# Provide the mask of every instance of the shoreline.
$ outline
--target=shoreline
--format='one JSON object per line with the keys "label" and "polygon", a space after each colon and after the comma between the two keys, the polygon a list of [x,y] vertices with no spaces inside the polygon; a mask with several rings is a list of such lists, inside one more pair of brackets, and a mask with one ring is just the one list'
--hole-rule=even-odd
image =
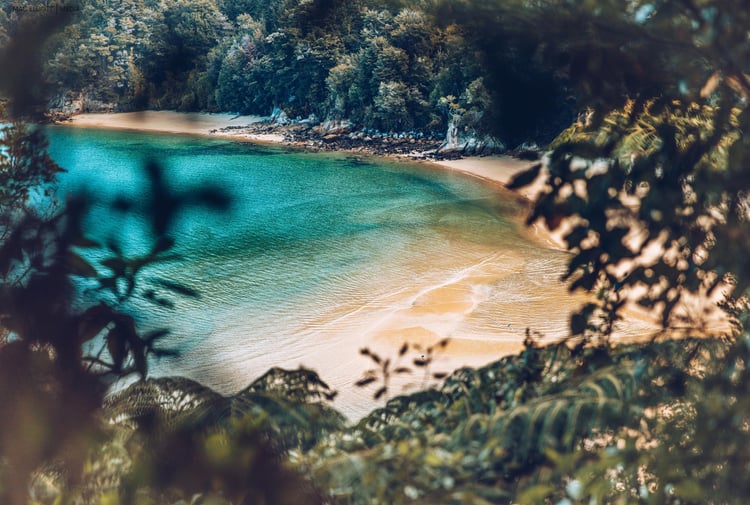
{"label": "shoreline", "polygon": [[[195,135],[245,142],[273,145],[281,145],[316,151],[324,150],[312,144],[301,141],[295,141],[281,133],[261,133],[251,130],[262,122],[265,118],[249,115],[243,116],[226,113],[185,113],[169,111],[144,111],[123,113],[87,113],[74,115],[67,120],[56,124],[73,127]],[[427,164],[462,173],[506,187],[511,178],[520,171],[531,166],[534,162],[520,160],[507,155],[469,156],[454,155],[449,158],[427,158],[424,152],[417,151],[407,154],[385,152],[381,155],[374,149],[358,148],[360,149],[324,149],[329,151],[350,152],[374,157],[383,156],[387,158]],[[513,192],[530,201],[538,191],[540,186],[536,185]]]}
{"label": "shoreline", "polygon": [[[443,371],[455,370],[463,366],[482,366],[503,356],[519,352],[523,347],[523,329],[534,322],[509,319],[513,324],[498,326],[489,338],[484,339],[451,335],[457,322],[471,316],[494,286],[523,269],[526,259],[502,257],[473,265],[465,275],[452,279],[449,270],[445,281],[422,292],[411,292],[408,287],[392,299],[382,300],[382,305],[370,311],[367,327],[359,328],[357,338],[342,338],[351,333],[352,324],[361,322],[348,320],[349,314],[359,313],[361,308],[345,312],[334,320],[318,322],[329,324],[337,352],[346,355],[349,359],[330,361],[330,347],[318,342],[319,351],[312,350],[304,360],[262,363],[266,365],[293,368],[300,365],[326,372],[325,380],[342,393],[339,398],[344,404],[337,405],[351,420],[371,410],[375,405],[366,391],[357,391],[353,384],[367,364],[357,353],[361,347],[369,347],[379,353],[393,353],[405,340],[428,348],[447,337],[450,341],[435,364]],[[289,142],[285,136],[276,134],[261,135],[244,127],[262,122],[260,117],[225,114],[191,114],[161,111],[141,113],[111,113],[78,115],[63,124],[72,127],[185,134],[240,142],[291,147],[305,150],[322,151],[302,143]],[[479,179],[496,188],[505,187],[514,175],[535,163],[500,155],[441,160],[398,154],[381,155],[363,150],[339,150],[357,155],[395,160],[424,166],[426,170],[445,170]],[[539,321],[539,327],[530,329],[544,331],[546,337],[540,342],[548,343],[556,340],[566,332],[568,311],[583,301],[581,293],[569,293],[559,278],[559,271],[539,274],[547,277],[546,286],[535,289],[531,300],[524,302],[533,306],[546,304],[543,299],[555,300],[563,315],[547,321]],[[540,224],[529,227],[523,225],[523,207],[528,206],[542,184],[538,183],[521,191],[509,191],[519,201],[518,232],[540,248],[556,255],[565,249],[559,239]],[[641,320],[628,325],[622,336],[624,341],[649,329],[650,325]],[[187,373],[200,381],[200,370],[195,368]],[[529,317],[541,309],[529,310]]]}
{"label": "shoreline", "polygon": [[262,120],[261,116],[241,116],[234,114],[192,113],[183,113],[171,111],[142,111],[140,112],[112,113],[84,113],[71,116],[64,121],[58,121],[54,124],[77,127],[116,130],[154,132],[211,136],[210,130],[238,125],[251,124]]}
{"label": "shoreline", "polygon": [[[366,145],[353,148],[326,145],[323,140],[299,140],[294,127],[280,127],[264,123],[265,117],[250,115],[238,115],[230,113],[188,113],[169,111],[144,111],[121,113],[86,113],[74,115],[57,124],[82,128],[168,133],[172,134],[191,135],[272,146],[283,146],[315,152],[343,152],[375,158],[379,157],[423,165],[430,169],[445,170],[476,178],[509,191],[530,204],[543,188],[541,180],[518,190],[508,190],[507,186],[513,176],[537,162],[500,154],[463,156],[454,154],[440,157],[428,157],[436,148],[437,142],[427,142],[428,151],[413,151],[409,153],[389,152],[387,146]],[[551,233],[542,223],[535,223],[527,227],[521,222],[524,235],[548,248],[562,251],[566,250],[562,229]],[[339,138],[337,134],[327,134],[323,139],[332,137]]]}

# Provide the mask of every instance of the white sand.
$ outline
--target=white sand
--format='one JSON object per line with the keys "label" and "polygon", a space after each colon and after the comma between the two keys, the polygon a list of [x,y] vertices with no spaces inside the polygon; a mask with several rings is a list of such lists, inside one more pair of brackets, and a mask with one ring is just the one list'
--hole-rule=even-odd
{"label": "white sand", "polygon": [[74,126],[146,131],[154,131],[172,133],[207,135],[213,130],[235,126],[245,126],[262,120],[261,116],[238,116],[234,114],[186,113],[167,111],[146,111],[142,112],[120,113],[91,113],[75,115],[71,119],[70,125]]}
{"label": "white sand", "polygon": [[[476,157],[470,157],[454,160],[449,160],[433,161],[432,163],[439,166],[453,170],[463,172],[476,177],[487,180],[497,182],[505,186],[509,183],[513,176],[530,167],[536,162],[525,161],[506,156],[496,155],[498,156]],[[531,200],[537,195],[543,186],[539,180],[538,182],[527,187],[521,189],[517,192],[521,195]]]}

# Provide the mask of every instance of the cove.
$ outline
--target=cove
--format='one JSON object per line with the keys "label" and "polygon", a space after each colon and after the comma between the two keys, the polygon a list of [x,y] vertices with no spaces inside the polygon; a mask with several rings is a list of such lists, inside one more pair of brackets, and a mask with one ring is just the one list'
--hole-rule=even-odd
{"label": "cove", "polygon": [[113,213],[106,204],[121,195],[137,201],[146,195],[142,166],[148,158],[158,161],[171,188],[178,193],[209,184],[221,187],[231,198],[230,209],[222,213],[192,208],[180,214],[173,229],[179,259],[155,266],[141,275],[144,288],[157,276],[190,286],[201,294],[199,299],[178,298],[174,309],[159,308],[144,300],[134,300],[132,308],[143,328],[168,327],[171,332],[163,344],[179,351],[179,356],[152,363],[155,375],[185,375],[224,393],[241,389],[272,366],[313,368],[340,393],[336,406],[354,418],[372,407],[370,393],[352,386],[370,363],[358,354],[365,345],[386,355],[395,354],[403,341],[429,345],[447,336],[452,341],[433,366],[446,371],[461,365],[485,363],[519,347],[527,327],[551,339],[567,334],[567,315],[577,304],[558,280],[567,259],[563,253],[539,246],[519,224],[521,209],[514,194],[464,175],[415,164],[337,154],[310,153],[203,137],[59,127],[48,128],[51,155],[67,172],[60,177],[60,196],[83,189],[97,201],[87,225],[95,239],[121,241],[131,253],[143,252],[148,240],[142,216]]}

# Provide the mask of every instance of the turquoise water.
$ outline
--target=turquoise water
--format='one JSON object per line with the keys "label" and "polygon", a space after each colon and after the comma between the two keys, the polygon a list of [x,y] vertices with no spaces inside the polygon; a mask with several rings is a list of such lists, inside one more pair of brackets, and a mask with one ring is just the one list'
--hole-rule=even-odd
{"label": "turquoise water", "polygon": [[[121,195],[140,202],[148,192],[141,168],[146,159],[156,159],[163,166],[165,178],[177,194],[207,184],[220,185],[232,199],[228,212],[192,208],[182,213],[175,222],[176,251],[184,258],[142,272],[144,287],[157,275],[191,286],[200,293],[200,300],[178,299],[174,310],[159,309],[143,301],[135,301],[142,327],[167,326],[173,331],[166,344],[178,349],[182,356],[155,364],[156,372],[189,375],[225,392],[241,388],[272,365],[325,367],[322,376],[342,388],[357,378],[351,371],[360,366],[356,349],[401,317],[411,318],[399,327],[415,327],[455,339],[520,340],[525,327],[547,309],[546,288],[562,292],[556,278],[563,269],[564,256],[527,240],[517,225],[520,210],[516,199],[496,188],[466,176],[419,165],[328,154],[307,153],[199,137],[55,127],[49,130],[51,155],[68,172],[61,177],[61,193],[85,190],[98,200],[88,224],[97,239],[122,241],[130,253],[145,252],[149,234],[142,218],[113,213],[106,204]],[[406,314],[436,288],[458,286],[468,301],[466,307],[429,314]],[[564,331],[566,312],[561,310],[561,321],[542,318],[549,331]]]}

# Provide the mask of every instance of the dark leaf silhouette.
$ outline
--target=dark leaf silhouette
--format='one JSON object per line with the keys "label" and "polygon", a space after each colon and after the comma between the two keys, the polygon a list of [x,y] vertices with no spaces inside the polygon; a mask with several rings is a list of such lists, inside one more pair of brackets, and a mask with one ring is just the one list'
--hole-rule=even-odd
{"label": "dark leaf silhouette", "polygon": [[542,165],[539,162],[529,169],[514,176],[508,184],[508,189],[518,189],[527,186],[537,179],[541,172]]}
{"label": "dark leaf silhouette", "polygon": [[73,251],[69,251],[67,258],[67,267],[69,268],[72,275],[90,278],[95,278],[99,275],[94,267],[87,261]]}
{"label": "dark leaf silhouette", "polygon": [[366,377],[355,382],[356,387],[363,387],[368,385],[376,381],[378,379],[375,377]]}
{"label": "dark leaf silhouette", "polygon": [[404,343],[400,349],[399,350],[398,355],[401,356],[405,355],[409,348],[409,347],[408,343]]}
{"label": "dark leaf silhouette", "polygon": [[197,291],[189,287],[182,284],[167,280],[163,279],[155,279],[154,282],[159,285],[180,295],[192,298],[199,299],[200,295]]}

